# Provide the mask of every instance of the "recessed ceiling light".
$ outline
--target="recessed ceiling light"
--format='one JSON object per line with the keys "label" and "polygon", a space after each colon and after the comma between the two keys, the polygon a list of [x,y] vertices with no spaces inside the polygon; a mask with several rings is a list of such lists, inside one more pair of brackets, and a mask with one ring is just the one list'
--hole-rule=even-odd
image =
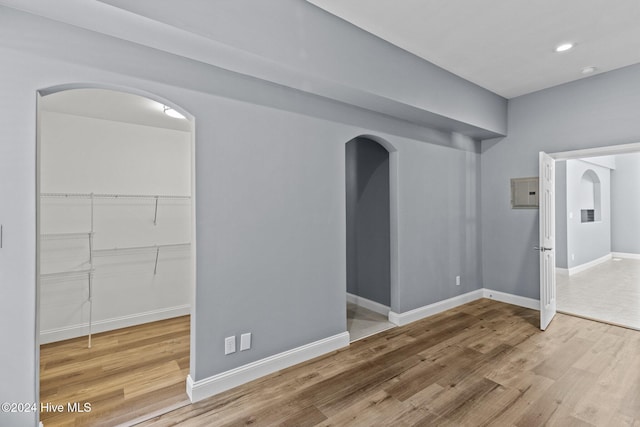
{"label": "recessed ceiling light", "polygon": [[597,69],[596,67],[592,66],[587,66],[589,67],[585,67],[581,70],[582,74],[590,74],[596,71]]}
{"label": "recessed ceiling light", "polygon": [[163,112],[167,115],[174,118],[181,119],[186,119],[186,117],[174,109],[165,105],[163,107]]}
{"label": "recessed ceiling light", "polygon": [[564,43],[559,45],[555,48],[555,52],[564,52],[569,50],[573,48],[575,44],[571,43]]}

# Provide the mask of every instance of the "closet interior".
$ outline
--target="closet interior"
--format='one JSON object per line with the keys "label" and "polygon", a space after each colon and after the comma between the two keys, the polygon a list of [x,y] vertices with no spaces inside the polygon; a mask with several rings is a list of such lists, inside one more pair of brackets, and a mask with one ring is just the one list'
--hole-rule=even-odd
{"label": "closet interior", "polygon": [[191,237],[191,126],[189,122],[164,115],[161,104],[146,98],[118,92],[94,89],[76,89],[42,97],[40,113],[40,344],[87,335],[89,344],[91,334],[157,320],[189,314],[192,288]]}
{"label": "closet interior", "polygon": [[[39,324],[41,349],[41,394],[47,392],[61,378],[55,365],[63,361],[82,373],[81,362],[97,353],[92,337],[101,332],[104,342],[124,341],[123,329],[190,315],[194,283],[193,272],[191,172],[192,123],[187,119],[168,116],[164,105],[141,96],[99,89],[74,89],[43,96],[39,102]],[[71,356],[52,356],[44,348],[81,339],[84,344],[75,346]],[[188,336],[179,338],[185,344],[185,352],[176,369],[181,381],[180,391],[184,396],[184,382],[188,368]],[[118,363],[113,375],[143,368],[122,366],[130,356],[113,354]],[[79,376],[65,382],[69,389],[86,387]],[[135,344],[120,346],[131,354]],[[109,366],[105,353],[99,363]],[[178,338],[168,337],[174,346]],[[127,384],[121,386],[126,397]],[[113,333],[113,339],[103,333]],[[48,369],[45,362],[54,367]],[[141,348],[134,351],[149,351]]]}
{"label": "closet interior", "polygon": [[87,335],[90,348],[92,334],[157,320],[189,314],[190,302],[190,197],[182,195],[75,193],[57,193],[49,192],[40,194],[42,232],[40,236],[41,269],[40,308],[41,344]]}

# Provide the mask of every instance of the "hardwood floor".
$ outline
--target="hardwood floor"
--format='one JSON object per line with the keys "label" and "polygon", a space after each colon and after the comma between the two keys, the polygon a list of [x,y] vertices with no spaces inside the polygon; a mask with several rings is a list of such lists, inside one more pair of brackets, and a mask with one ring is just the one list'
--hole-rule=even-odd
{"label": "hardwood floor", "polygon": [[[185,390],[185,380],[189,371],[190,321],[189,315],[93,335],[92,348],[88,350],[86,337],[42,345],[40,356],[40,399],[42,404],[63,405],[63,412],[42,411],[40,415],[45,427],[60,426],[111,426],[127,421],[172,405],[189,402]],[[91,412],[77,413],[67,411],[67,403],[91,404]]]}
{"label": "hardwood floor", "polygon": [[539,316],[535,311],[483,299],[408,325],[391,329],[351,344],[348,348],[278,372],[205,400],[144,422],[142,426],[368,426],[480,426],[484,425],[501,426],[640,426],[640,332],[559,314],[544,333],[538,330]]}

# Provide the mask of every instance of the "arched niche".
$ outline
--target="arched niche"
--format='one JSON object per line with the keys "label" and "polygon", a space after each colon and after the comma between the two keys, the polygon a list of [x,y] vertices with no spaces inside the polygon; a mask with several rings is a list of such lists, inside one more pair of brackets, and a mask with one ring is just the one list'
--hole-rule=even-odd
{"label": "arched niche", "polygon": [[579,203],[581,215],[581,222],[584,223],[601,221],[601,185],[600,180],[596,172],[591,169],[587,169],[583,174],[580,180],[579,191]]}

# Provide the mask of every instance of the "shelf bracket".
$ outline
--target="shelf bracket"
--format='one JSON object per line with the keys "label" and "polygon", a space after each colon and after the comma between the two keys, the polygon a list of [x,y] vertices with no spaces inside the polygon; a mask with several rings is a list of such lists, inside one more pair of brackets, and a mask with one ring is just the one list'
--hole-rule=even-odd
{"label": "shelf bracket", "polygon": [[157,224],[158,205],[158,201],[159,197],[157,196],[155,196],[155,205],[154,222],[154,226],[158,225]]}
{"label": "shelf bracket", "polygon": [[92,346],[92,322],[93,300],[93,272],[89,270],[88,277],[88,291],[89,313],[89,322],[88,345],[89,350]]}
{"label": "shelf bracket", "polygon": [[157,273],[157,269],[159,254],[160,247],[157,247],[156,250],[156,254],[154,270],[154,275],[158,274]]}

